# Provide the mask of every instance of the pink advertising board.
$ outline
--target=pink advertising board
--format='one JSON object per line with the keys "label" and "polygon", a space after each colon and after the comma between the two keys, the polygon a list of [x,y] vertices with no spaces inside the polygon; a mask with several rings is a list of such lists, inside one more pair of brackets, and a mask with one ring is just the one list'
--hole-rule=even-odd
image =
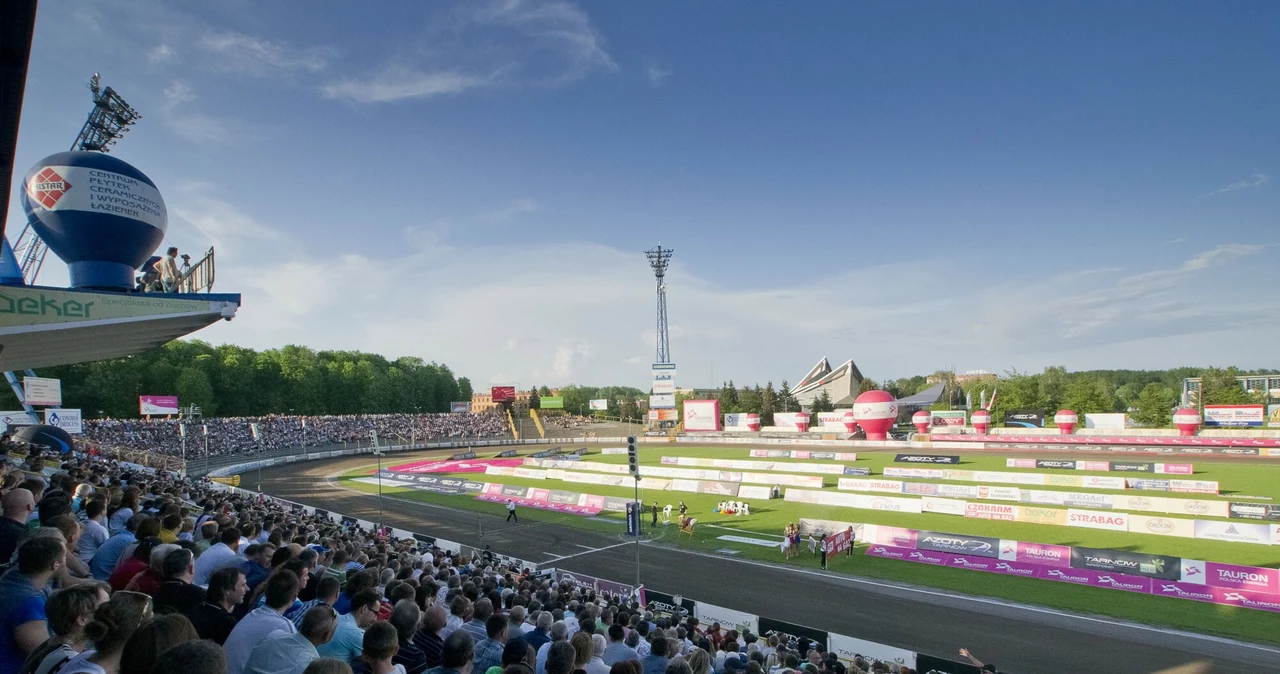
{"label": "pink advertising board", "polygon": [[177,414],[180,412],[178,396],[165,396],[143,395],[139,397],[139,406],[141,415],[166,415]]}

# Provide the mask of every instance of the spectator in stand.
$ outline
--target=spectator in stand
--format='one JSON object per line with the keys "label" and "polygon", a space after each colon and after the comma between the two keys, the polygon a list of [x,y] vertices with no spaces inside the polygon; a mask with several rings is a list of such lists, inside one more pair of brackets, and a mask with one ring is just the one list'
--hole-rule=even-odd
{"label": "spectator in stand", "polygon": [[[546,660],[551,647],[554,643],[567,642],[568,638],[568,631],[567,626],[561,619],[552,624],[550,633],[551,639],[538,650],[536,658],[535,674],[546,674]],[[570,665],[572,660],[570,656]]]}
{"label": "spectator in stand", "polygon": [[230,567],[215,571],[210,577],[204,602],[193,609],[190,617],[200,637],[211,640],[222,646],[238,622],[233,612],[247,594],[248,589],[242,572],[238,568]]}
{"label": "spectator in stand", "polygon": [[319,658],[311,662],[303,672],[303,674],[353,674],[351,666],[347,663],[331,658]]}
{"label": "spectator in stand", "polygon": [[572,674],[576,655],[574,648],[566,641],[559,641],[551,644],[546,658],[545,668],[546,674]]}
{"label": "spectator in stand", "polygon": [[27,656],[38,649],[49,637],[44,589],[63,567],[63,560],[66,550],[61,540],[53,537],[35,537],[25,540],[16,551],[17,563],[0,577],[0,672],[16,672],[21,668]]}
{"label": "spectator in stand", "polygon": [[119,674],[149,674],[154,663],[161,653],[178,644],[199,639],[189,620],[183,615],[159,615],[141,625],[130,637],[122,651]]}
{"label": "spectator in stand", "polygon": [[500,667],[501,660],[507,639],[507,619],[499,615],[491,615],[486,622],[486,638],[475,643],[473,672],[480,673],[485,673],[492,667]]}
{"label": "spectator in stand", "polygon": [[142,623],[152,618],[151,599],[143,594],[122,591],[112,595],[111,599],[96,608],[93,619],[85,626],[85,635],[93,644],[93,649],[88,649],[73,657],[57,670],[57,674],[99,674],[119,672],[123,650],[132,635]]}
{"label": "spectator in stand", "polygon": [[236,558],[241,538],[241,532],[236,527],[232,526],[223,530],[219,536],[219,543],[212,546],[197,558],[195,575],[193,582],[198,585],[207,585],[210,575],[225,563],[229,563],[231,559]]}
{"label": "spectator in stand", "polygon": [[185,674],[224,674],[226,670],[225,656],[222,649],[212,642],[204,640],[195,640],[178,644],[160,654],[152,668],[151,674],[172,674],[178,672]]}
{"label": "spectator in stand", "polygon": [[588,674],[586,669],[593,657],[593,651],[592,636],[584,632],[578,632],[571,638],[570,642],[574,649],[575,653],[574,665],[573,674]]}
{"label": "spectator in stand", "polygon": [[340,595],[340,586],[337,580],[331,577],[323,577],[319,582],[315,598],[298,606],[292,607],[285,613],[285,617],[291,620],[300,629],[302,619],[309,610],[316,606],[324,606],[333,607]]}
{"label": "spectator in stand", "polygon": [[188,549],[178,548],[167,553],[162,560],[161,565],[164,580],[154,596],[154,608],[157,613],[174,613],[190,616],[197,607],[204,603],[206,596],[205,590],[191,583],[195,572],[194,557]]}
{"label": "spectator in stand", "polygon": [[139,508],[139,490],[134,487],[129,487],[124,490],[120,506],[110,514],[108,527],[110,534],[114,535],[125,529],[127,521],[136,514]]}
{"label": "spectator in stand", "polygon": [[639,661],[641,659],[638,653],[625,643],[626,632],[622,625],[616,623],[608,627],[609,644],[602,653],[602,659],[605,664],[611,667],[619,662],[631,660]]}
{"label": "spectator in stand", "polygon": [[668,642],[666,637],[660,634],[653,638],[651,642],[651,653],[641,661],[642,669],[643,674],[665,674],[669,662],[668,651]]}
{"label": "spectator in stand", "polygon": [[[477,645],[487,637],[487,621],[494,611],[494,605],[489,599],[485,598],[474,602],[472,609],[472,619],[462,625],[461,629],[468,632]],[[483,674],[482,670],[476,674]]]}
{"label": "spectator in stand", "polygon": [[[124,589],[131,591],[137,591],[154,597],[164,580],[163,569],[163,559],[169,552],[180,549],[176,544],[160,544],[154,546],[150,551],[148,564],[146,568],[134,575]],[[159,541],[158,537],[151,540]]]}
{"label": "spectator in stand", "polygon": [[212,546],[218,542],[219,529],[217,523],[212,521],[206,521],[200,526],[199,535],[199,539],[195,542],[201,556]]}
{"label": "spectator in stand", "polygon": [[610,666],[604,662],[603,655],[607,647],[607,640],[605,636],[598,634],[591,634],[593,656],[586,667],[587,674],[609,674]]}
{"label": "spectator in stand", "polygon": [[240,565],[245,574],[251,593],[257,588],[258,584],[265,580],[270,574],[273,568],[272,561],[273,556],[276,552],[275,546],[267,544],[251,543],[244,551],[245,560]]}
{"label": "spectator in stand", "polygon": [[3,510],[3,515],[0,519],[0,564],[8,563],[26,533],[26,525],[31,515],[35,513],[35,498],[30,490],[19,487],[5,493],[0,501],[0,506]]}
{"label": "spectator in stand", "polygon": [[224,648],[227,658],[227,674],[242,674],[249,657],[256,645],[276,631],[283,631],[291,635],[296,632],[294,624],[283,617],[283,613],[295,600],[300,584],[298,576],[291,571],[283,570],[266,580],[266,605],[253,610],[240,620],[225,641]]}
{"label": "spectator in stand", "polygon": [[538,614],[536,621],[535,628],[530,632],[525,633],[523,637],[524,641],[537,651],[544,645],[551,640],[550,633],[554,619],[553,615],[548,611],[544,611]]}
{"label": "spectator in stand", "polygon": [[425,612],[421,626],[413,636],[414,644],[423,652],[427,668],[435,668],[440,666],[442,659],[443,639],[440,634],[444,627],[447,617],[444,609],[438,605],[434,605]]}
{"label": "spectator in stand", "polygon": [[45,608],[48,625],[54,636],[28,655],[20,674],[47,674],[84,650],[88,641],[83,629],[92,618],[97,607],[109,599],[109,587],[102,583],[96,582],[73,586],[56,591],[47,599]]}
{"label": "spectator in stand", "polygon": [[91,574],[95,579],[105,581],[110,577],[123,557],[126,549],[137,543],[135,532],[145,517],[140,515],[136,515],[127,521],[124,529],[113,535],[96,550],[89,564]]}
{"label": "spectator in stand", "polygon": [[248,674],[299,674],[313,661],[319,658],[317,648],[329,642],[333,637],[337,628],[337,613],[329,606],[313,606],[303,617],[299,631],[293,635],[278,631],[254,647],[244,671]]}
{"label": "spectator in stand", "polygon": [[474,650],[474,642],[469,633],[458,630],[444,640],[441,666],[428,670],[428,674],[484,674],[473,672]]}
{"label": "spectator in stand", "polygon": [[518,605],[511,607],[508,613],[508,630],[507,635],[508,641],[512,641],[523,638],[524,633],[524,624],[526,616],[525,607]]}
{"label": "spectator in stand", "polygon": [[975,657],[965,648],[959,649],[959,654],[971,664],[982,672],[990,672],[995,673],[999,670],[993,665],[988,663],[984,663]]}
{"label": "spectator in stand", "polygon": [[110,536],[106,526],[105,510],[107,501],[97,498],[90,498],[83,506],[81,513],[85,516],[82,522],[83,530],[76,548],[76,553],[79,559],[86,564],[90,563],[98,549],[109,540]]}
{"label": "spectator in stand", "polygon": [[387,623],[380,622],[370,626],[363,636],[362,645],[362,656],[355,661],[352,668],[354,674],[406,674],[403,666],[392,662],[398,650],[398,642],[396,630]]}
{"label": "spectator in stand", "polygon": [[398,650],[392,661],[403,667],[407,674],[423,674],[427,668],[425,653],[415,645],[413,638],[421,618],[421,611],[413,600],[407,598],[396,601],[388,622],[396,629],[399,643]]}
{"label": "spectator in stand", "polygon": [[355,593],[350,602],[352,611],[339,617],[337,630],[332,640],[317,649],[321,657],[332,657],[349,663],[361,654],[365,630],[375,622],[380,601],[377,592],[372,589],[365,589]]}

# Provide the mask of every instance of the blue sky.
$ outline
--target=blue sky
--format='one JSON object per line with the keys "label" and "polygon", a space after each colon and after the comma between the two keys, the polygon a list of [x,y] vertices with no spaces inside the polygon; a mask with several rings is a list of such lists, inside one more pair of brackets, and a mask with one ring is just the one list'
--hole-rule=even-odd
{"label": "blue sky", "polygon": [[[16,170],[69,145],[88,110],[87,78],[95,70],[144,114],[114,153],[148,173],[164,193],[171,217],[167,242],[193,252],[217,246],[220,290],[245,294],[240,317],[197,334],[203,339],[265,347],[294,343],[434,358],[485,384],[642,383],[653,352],[653,283],[640,251],[659,241],[677,251],[670,278],[671,345],[684,385],[798,379],[818,357],[856,360],[866,375],[881,379],[941,369],[1152,368],[1188,364],[1272,366],[1280,309],[1272,294],[1280,219],[1280,6],[1270,3],[887,4],[508,2],[428,3],[250,3],[71,2],[40,6]],[[41,282],[65,282],[65,270],[54,262]],[[17,205],[9,212],[12,237],[23,217]]]}

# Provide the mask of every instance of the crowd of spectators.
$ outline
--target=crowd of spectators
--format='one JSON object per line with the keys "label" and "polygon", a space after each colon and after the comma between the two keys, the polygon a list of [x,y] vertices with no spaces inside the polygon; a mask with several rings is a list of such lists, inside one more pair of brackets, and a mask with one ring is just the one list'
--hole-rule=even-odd
{"label": "crowd of spectators", "polygon": [[563,429],[568,430],[587,427],[601,423],[600,421],[588,416],[564,414],[566,415],[544,415],[543,420],[544,424]]}
{"label": "crowd of spectators", "polygon": [[27,674],[513,674],[859,674],[863,672],[911,673],[906,667],[857,659],[847,664],[803,641],[787,642],[646,610],[631,597],[606,597],[499,563],[486,553],[472,559],[413,540],[381,536],[270,499],[94,457],[64,455],[52,466],[33,454],[20,465],[5,466],[0,481],[0,560],[7,568],[0,577],[0,671]]}
{"label": "crowd of spectators", "polygon": [[[443,439],[510,438],[510,431],[504,417],[495,413],[468,414],[409,414],[363,415],[229,417],[209,418],[198,421],[172,418],[84,420],[84,437],[87,441],[107,446],[123,446],[174,456],[181,455],[183,444],[181,425],[186,424],[188,457],[203,456],[206,432],[209,456],[243,455],[288,448],[321,447],[359,442],[368,443],[370,430],[377,430],[380,440],[389,443],[422,442]],[[256,423],[259,439],[255,439],[252,429]]]}

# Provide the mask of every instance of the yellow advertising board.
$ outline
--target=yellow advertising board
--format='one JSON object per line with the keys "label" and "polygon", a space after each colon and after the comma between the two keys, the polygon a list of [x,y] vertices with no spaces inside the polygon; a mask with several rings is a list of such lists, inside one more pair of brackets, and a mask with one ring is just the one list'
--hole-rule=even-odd
{"label": "yellow advertising board", "polygon": [[1083,480],[1082,476],[1070,475],[1045,474],[1046,479],[1045,484],[1052,486],[1079,487],[1083,487]]}
{"label": "yellow advertising board", "polygon": [[106,293],[33,287],[5,286],[0,292],[0,327],[38,325],[96,320],[119,319],[210,311],[211,301],[206,297],[193,295],[191,299],[178,299],[170,297],[160,297],[143,293]]}
{"label": "yellow advertising board", "polygon": [[1037,524],[1066,526],[1067,521],[1067,510],[1034,506],[1018,506],[1015,521]]}

